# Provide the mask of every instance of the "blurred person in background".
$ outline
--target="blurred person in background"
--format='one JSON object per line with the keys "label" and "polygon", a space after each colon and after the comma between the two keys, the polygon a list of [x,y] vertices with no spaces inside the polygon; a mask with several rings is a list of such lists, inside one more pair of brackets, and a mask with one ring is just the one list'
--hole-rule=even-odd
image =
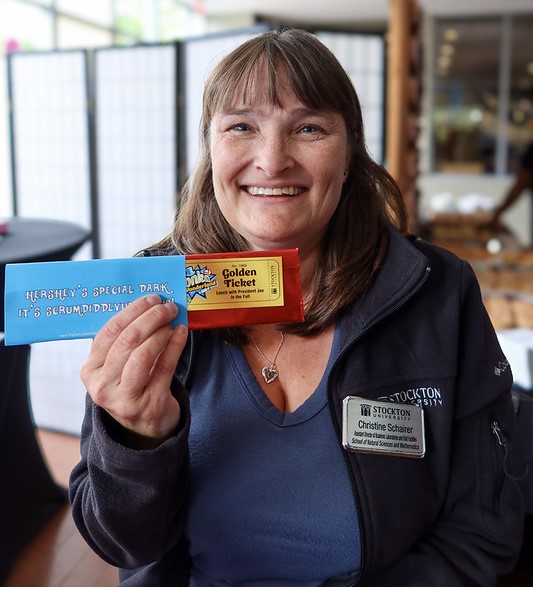
{"label": "blurred person in background", "polygon": [[[520,159],[519,166],[514,182],[499,205],[493,211],[489,220],[482,225],[491,229],[499,229],[501,226],[501,218],[504,212],[513,206],[518,199],[525,191],[529,190],[531,196],[533,197],[533,142],[529,143]],[[531,226],[531,240],[533,240],[533,199],[532,197]]]}

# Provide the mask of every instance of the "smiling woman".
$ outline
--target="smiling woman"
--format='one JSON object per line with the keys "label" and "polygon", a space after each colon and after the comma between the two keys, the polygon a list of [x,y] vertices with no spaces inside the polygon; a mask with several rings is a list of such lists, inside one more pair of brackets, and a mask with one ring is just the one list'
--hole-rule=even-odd
{"label": "smiling woman", "polygon": [[[171,330],[177,311],[174,305],[143,297],[112,318],[97,335],[81,373],[89,394],[82,436],[82,457],[71,476],[70,492],[75,520],[84,537],[99,554],[121,568],[121,580],[126,585],[263,586],[378,585],[493,585],[512,565],[520,545],[524,506],[508,458],[512,452],[514,420],[510,372],[486,371],[505,362],[471,268],[453,255],[406,235],[406,214],[400,191],[385,169],[373,162],[366,149],[360,105],[350,80],[331,52],[314,36],[298,29],[266,32],[247,41],[221,61],[206,82],[201,129],[202,149],[198,167],[186,186],[172,235],[142,253],[149,256],[298,248],[306,320],[282,325],[259,322],[237,328],[188,332],[183,325]],[[429,391],[439,391],[439,404],[423,404],[417,399],[398,399],[398,392],[419,391],[429,400]],[[254,281],[236,269],[224,281]],[[506,450],[499,446],[505,432]]]}
{"label": "smiling woman", "polygon": [[[338,205],[344,179],[344,171],[348,169],[350,156],[346,128],[341,115],[334,112],[313,111],[307,108],[289,91],[278,90],[279,107],[266,102],[264,97],[268,97],[268,87],[261,77],[252,93],[253,97],[262,97],[259,103],[255,99],[252,106],[238,104],[227,113],[215,114],[211,123],[211,158],[215,182],[214,189],[220,211],[233,228],[246,240],[248,250],[267,250],[277,248],[299,248],[303,260],[316,259],[320,245],[330,221]],[[289,88],[288,84],[280,72],[280,89]]]}
{"label": "smiling woman", "polygon": [[[403,232],[406,228],[406,213],[398,187],[383,168],[375,163],[367,153],[360,103],[351,81],[334,56],[312,34],[286,33],[281,44],[274,36],[259,35],[254,43],[244,44],[219,63],[206,83],[200,132],[201,151],[197,168],[182,192],[182,204],[172,237],[179,250],[187,252],[233,251],[297,246],[300,250],[304,296],[307,300],[306,323],[291,327],[295,333],[310,334],[328,324],[335,313],[367,288],[384,252],[387,234],[382,231],[383,220],[389,220]],[[337,280],[344,274],[354,276],[351,282]],[[238,341],[243,335],[232,331]],[[281,190],[282,195],[267,195]],[[351,198],[355,189],[359,198]]]}

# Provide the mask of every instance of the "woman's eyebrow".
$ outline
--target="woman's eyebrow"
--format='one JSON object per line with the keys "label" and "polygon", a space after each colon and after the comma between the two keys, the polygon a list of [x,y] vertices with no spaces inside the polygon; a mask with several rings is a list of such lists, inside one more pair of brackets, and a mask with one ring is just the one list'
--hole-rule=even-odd
{"label": "woman's eyebrow", "polygon": [[313,116],[322,116],[326,114],[324,113],[326,112],[313,109],[305,108],[300,108],[293,110],[290,114],[294,116],[300,117]]}
{"label": "woman's eyebrow", "polygon": [[[261,109],[258,109],[250,107],[240,107],[224,109],[219,113],[224,116],[243,116],[253,114],[261,114]],[[324,116],[326,113],[323,111],[301,107],[288,112],[290,116],[298,117],[315,116]]]}
{"label": "woman's eyebrow", "polygon": [[220,113],[221,115],[228,116],[240,116],[252,114],[252,113],[257,112],[255,109],[243,107],[241,108],[235,108],[223,109]]}

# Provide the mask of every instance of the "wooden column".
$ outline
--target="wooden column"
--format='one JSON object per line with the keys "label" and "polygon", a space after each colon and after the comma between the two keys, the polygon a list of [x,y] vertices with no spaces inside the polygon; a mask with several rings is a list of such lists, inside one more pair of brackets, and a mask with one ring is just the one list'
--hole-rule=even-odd
{"label": "wooden column", "polygon": [[386,160],[387,168],[401,188],[409,214],[411,228],[415,230],[418,220],[418,190],[417,186],[418,170],[418,121],[420,114],[421,82],[421,65],[420,10],[416,0],[389,0],[390,14],[387,54],[388,71],[387,69]]}

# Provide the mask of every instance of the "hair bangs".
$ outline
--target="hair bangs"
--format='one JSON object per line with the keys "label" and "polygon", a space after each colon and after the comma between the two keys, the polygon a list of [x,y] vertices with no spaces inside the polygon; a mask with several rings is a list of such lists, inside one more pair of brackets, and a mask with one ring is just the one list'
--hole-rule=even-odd
{"label": "hair bangs", "polygon": [[[228,110],[237,103],[248,105],[258,102],[266,102],[283,108],[282,96],[290,90],[305,106],[318,110],[332,110],[342,113],[346,111],[346,100],[352,103],[352,98],[339,96],[340,83],[338,66],[334,62],[330,63],[319,40],[314,40],[320,47],[311,48],[307,45],[302,51],[295,51],[293,45],[299,41],[273,33],[249,41],[229,56],[223,59],[213,72],[207,83],[204,103],[210,107],[205,121],[209,122],[215,112]],[[324,78],[332,77],[331,83],[324,84]]]}

